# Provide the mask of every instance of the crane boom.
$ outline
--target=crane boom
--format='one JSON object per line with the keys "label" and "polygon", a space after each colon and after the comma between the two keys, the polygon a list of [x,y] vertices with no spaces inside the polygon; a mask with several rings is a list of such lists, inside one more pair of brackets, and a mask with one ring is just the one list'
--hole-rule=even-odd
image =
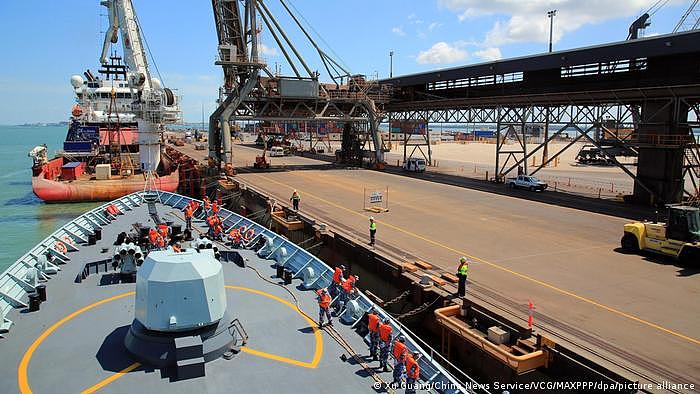
{"label": "crane boom", "polygon": [[105,35],[102,54],[100,61],[104,64],[107,63],[108,52],[112,44],[118,42],[118,32],[121,31],[124,62],[126,63],[132,73],[137,76],[139,84],[143,83],[143,89],[147,90],[151,88],[152,82],[141,31],[138,22],[133,5],[131,0],[102,0],[100,4],[108,9],[109,21],[110,26]]}
{"label": "crane boom", "polygon": [[128,69],[127,79],[136,99],[132,104],[132,108],[139,126],[139,153],[143,170],[149,174],[156,171],[159,165],[161,152],[160,131],[164,123],[177,123],[180,119],[180,110],[178,101],[173,91],[162,86],[161,81],[151,76],[146,53],[145,43],[133,5],[132,0],[101,0],[100,4],[108,9],[109,28],[106,32],[100,62],[106,64],[111,45],[117,43],[121,32],[123,59]]}
{"label": "crane boom", "polygon": [[[700,22],[700,10],[696,10],[699,0],[693,0],[688,8],[684,13],[679,21],[675,27],[673,31],[674,33],[685,30],[693,30],[697,29]],[[691,19],[695,18],[695,21]],[[687,20],[690,18],[691,20]]]}

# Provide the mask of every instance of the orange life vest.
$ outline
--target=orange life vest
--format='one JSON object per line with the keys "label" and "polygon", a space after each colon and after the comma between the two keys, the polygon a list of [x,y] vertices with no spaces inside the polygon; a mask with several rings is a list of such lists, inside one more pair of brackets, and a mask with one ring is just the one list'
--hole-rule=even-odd
{"label": "orange life vest", "polygon": [[192,218],[193,214],[193,210],[191,206],[189,205],[185,208],[184,215],[185,213],[185,218],[190,219]]}
{"label": "orange life vest", "polygon": [[331,296],[327,293],[324,293],[320,294],[319,302],[319,306],[324,309],[328,309],[330,305],[331,301]]}
{"label": "orange life vest", "polygon": [[161,248],[165,247],[165,241],[164,237],[160,236],[158,236],[157,239],[157,246]]}
{"label": "orange life vest", "polygon": [[406,358],[405,364],[406,366],[406,375],[410,378],[416,380],[419,378],[420,374],[420,368],[418,364],[415,359],[414,359],[412,354],[408,354]]}
{"label": "orange life vest", "polygon": [[346,281],[342,283],[342,287],[347,294],[352,293],[354,286],[355,281],[354,276],[350,276]]}
{"label": "orange life vest", "polygon": [[394,358],[398,361],[400,361],[404,355],[406,351],[406,345],[400,341],[396,340],[393,345],[393,348],[392,353]]}
{"label": "orange life vest", "polygon": [[204,207],[206,210],[210,210],[209,209],[211,205],[211,204],[208,198],[205,197],[203,201],[204,203]]}
{"label": "orange life vest", "polygon": [[220,209],[218,204],[215,200],[215,202],[213,202],[212,206],[212,210],[215,214],[219,212]]}
{"label": "orange life vest", "polygon": [[376,333],[379,329],[379,322],[380,324],[379,318],[376,314],[372,313],[371,312],[368,316],[368,326],[369,330]]}
{"label": "orange life vest", "polygon": [[381,340],[388,343],[390,341],[392,332],[393,330],[391,326],[387,324],[381,324],[379,327],[379,332]]}
{"label": "orange life vest", "polygon": [[149,228],[149,242],[153,245],[155,246],[157,243],[158,233],[155,229],[151,228],[150,230]]}
{"label": "orange life vest", "polygon": [[164,238],[167,237],[168,233],[168,226],[164,224],[159,224],[158,227],[158,232],[160,236]]}
{"label": "orange life vest", "polygon": [[340,285],[342,284],[342,280],[343,272],[341,268],[340,267],[336,267],[335,270],[333,277],[333,282],[338,285]]}

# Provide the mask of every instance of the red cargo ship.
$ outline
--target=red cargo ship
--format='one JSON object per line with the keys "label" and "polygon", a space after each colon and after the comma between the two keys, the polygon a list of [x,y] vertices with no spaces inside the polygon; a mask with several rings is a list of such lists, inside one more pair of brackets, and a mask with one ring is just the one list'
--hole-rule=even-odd
{"label": "red cargo ship", "polygon": [[[89,70],[84,73],[85,79],[77,74],[70,79],[78,102],[72,109],[70,126],[61,150],[52,159],[48,158],[47,147],[43,145],[37,146],[28,154],[33,159],[32,174],[32,186],[34,194],[45,202],[68,202],[109,201],[137,191],[144,190],[146,174],[143,170],[145,161],[153,161],[148,151],[141,151],[143,140],[135,114],[131,110],[137,96],[127,80],[127,70],[118,57],[111,57],[111,64],[103,64],[99,72],[105,75],[103,79],[94,76]],[[148,187],[175,193],[179,183],[178,168],[162,150],[164,146],[161,139],[159,164]],[[168,123],[174,123],[178,117],[179,108],[173,93],[166,88],[168,101],[165,116]],[[160,82],[154,79],[154,85],[159,86]]]}

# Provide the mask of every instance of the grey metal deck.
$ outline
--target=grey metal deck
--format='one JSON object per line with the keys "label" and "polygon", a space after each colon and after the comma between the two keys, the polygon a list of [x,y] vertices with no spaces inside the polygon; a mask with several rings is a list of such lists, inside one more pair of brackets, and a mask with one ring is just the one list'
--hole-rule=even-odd
{"label": "grey metal deck", "polygon": [[[233,263],[223,263],[227,291],[228,311],[241,321],[250,338],[245,349],[231,360],[220,359],[206,364],[206,377],[177,381],[169,371],[152,370],[145,366],[134,364],[125,351],[123,338],[133,318],[134,284],[113,283],[111,272],[92,273],[80,283],[73,283],[86,264],[111,257],[111,246],[119,232],[128,231],[135,221],[153,226],[146,204],[140,204],[140,195],[127,197],[135,203],[129,207],[119,205],[124,213],[109,224],[102,223],[102,240],[93,246],[76,245],[78,250],[69,251],[59,273],[51,276],[47,284],[48,301],[42,303],[40,312],[26,313],[22,306],[7,310],[6,317],[15,324],[0,342],[0,392],[79,392],[100,389],[107,392],[261,392],[326,392],[347,393],[376,392],[372,375],[354,360],[342,361],[339,356],[349,351],[296,309],[294,297],[302,310],[316,321],[318,310],[313,289],[330,283],[330,268],[288,241],[226,210],[221,215],[229,226],[243,223],[255,226],[257,235],[263,233],[274,241],[269,254],[258,257],[252,249],[238,251],[246,261],[246,268]],[[409,347],[424,352],[421,381],[455,383],[456,379],[430,359],[431,355],[409,337]],[[180,209],[189,199],[161,192],[157,211],[163,219],[181,223]],[[278,261],[299,276],[310,266],[317,277],[308,291],[298,278],[284,288],[274,274]],[[335,329],[361,356],[367,353],[366,341],[353,330],[352,324],[340,324],[335,318]],[[365,311],[372,303],[362,296],[357,301]],[[384,381],[391,382],[390,372],[379,374]],[[77,225],[72,222],[64,227],[75,230]],[[203,221],[195,221],[195,227],[203,227]],[[13,297],[22,302],[21,294]],[[14,264],[8,271],[17,269]]]}

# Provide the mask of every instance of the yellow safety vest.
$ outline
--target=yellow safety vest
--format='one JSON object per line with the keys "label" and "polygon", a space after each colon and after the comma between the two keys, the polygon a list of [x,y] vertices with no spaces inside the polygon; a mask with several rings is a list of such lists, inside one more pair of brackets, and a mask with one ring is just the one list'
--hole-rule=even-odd
{"label": "yellow safety vest", "polygon": [[467,276],[469,268],[467,264],[463,265],[459,268],[459,274],[465,276]]}

